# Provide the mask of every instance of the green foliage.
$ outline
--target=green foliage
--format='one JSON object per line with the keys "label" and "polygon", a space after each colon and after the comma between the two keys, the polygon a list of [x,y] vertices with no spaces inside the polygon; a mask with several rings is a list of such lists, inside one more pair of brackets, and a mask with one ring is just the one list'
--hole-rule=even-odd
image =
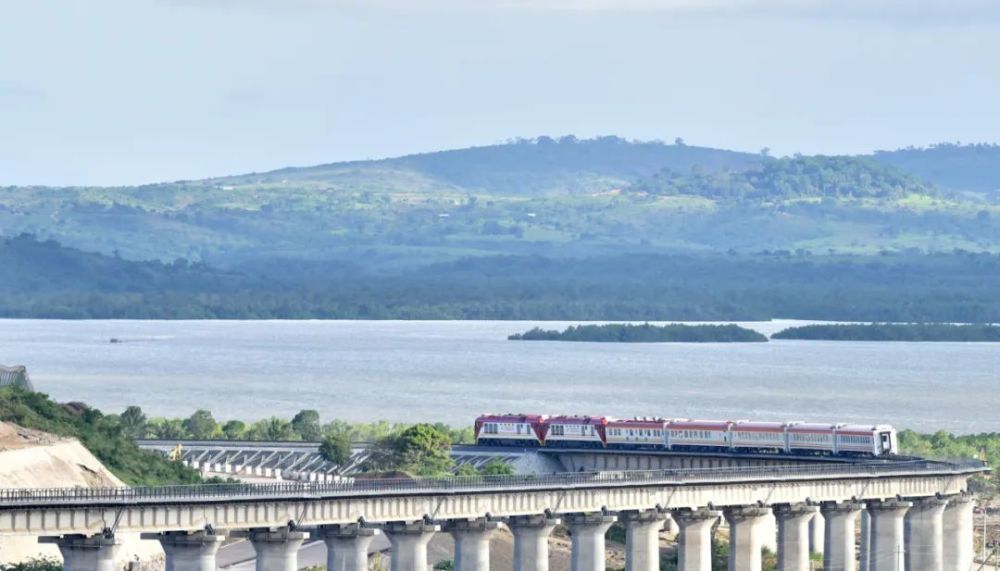
{"label": "green foliage", "polygon": [[905,173],[882,165],[869,158],[813,156],[779,159],[765,162],[755,168],[740,171],[694,172],[686,174],[666,170],[633,186],[630,191],[661,195],[691,195],[727,200],[766,202],[805,198],[820,198],[849,199],[871,198],[883,200],[899,199],[911,194],[932,195],[936,192],[932,187]]}
{"label": "green foliage", "polygon": [[511,340],[545,340],[591,342],[613,342],[636,343],[661,342],[767,342],[767,337],[755,331],[734,325],[688,325],[678,324],[656,325],[646,323],[641,325],[623,324],[583,325],[571,326],[563,331],[545,330],[536,327],[522,334],[514,334],[507,338]]}
{"label": "green foliage", "polygon": [[293,417],[291,424],[292,429],[297,433],[302,440],[309,441],[319,441],[323,432],[320,424],[320,417],[318,412],[314,410],[302,410]]}
{"label": "green foliage", "polygon": [[253,423],[245,434],[247,440],[270,441],[279,441],[300,440],[299,436],[294,430],[290,421],[274,417],[263,419]]}
{"label": "green foliage", "polygon": [[1000,327],[989,325],[962,325],[935,323],[903,324],[871,323],[873,324],[846,324],[810,325],[787,328],[772,335],[773,339],[840,340],[880,341],[922,341],[1000,342]]}
{"label": "green foliage", "polygon": [[237,440],[242,438],[247,429],[247,427],[245,423],[239,420],[229,420],[222,427],[222,437],[229,440]]}
{"label": "green foliage", "polygon": [[59,561],[54,558],[41,557],[43,558],[33,558],[21,563],[16,563],[0,564],[0,571],[62,571],[63,567]]}
{"label": "green foliage", "polygon": [[1000,465],[1000,433],[984,433],[958,436],[942,431],[931,434],[923,434],[908,430],[903,430],[898,434],[900,448],[903,454],[940,459],[974,459],[985,460],[995,471],[986,479],[981,479],[977,482],[982,488],[978,491],[991,495],[1000,494],[1000,473],[995,468]]}
{"label": "green foliage", "polygon": [[132,439],[118,416],[113,415],[105,416],[99,411],[78,403],[63,405],[54,402],[45,395],[12,387],[0,388],[0,420],[66,437],[76,438],[100,461],[113,473],[125,482],[132,485],[150,485],[196,483],[200,481],[197,472],[178,463],[172,462],[157,452],[141,450]]}
{"label": "green foliage", "polygon": [[120,415],[120,419],[123,430],[128,437],[135,439],[145,437],[147,429],[147,418],[140,407],[136,406],[130,406]]}
{"label": "green foliage", "polygon": [[514,470],[511,465],[498,459],[492,459],[482,466],[482,467],[479,471],[480,474],[486,476],[505,476],[514,474]]}
{"label": "green foliage", "polygon": [[188,418],[184,420],[182,424],[185,431],[190,437],[199,440],[214,438],[219,429],[218,425],[210,411],[199,409]]}
{"label": "green foliage", "polygon": [[335,434],[324,436],[321,444],[319,448],[319,452],[324,459],[336,465],[341,466],[347,464],[350,460],[352,453],[352,444],[349,432],[341,432]]}
{"label": "green foliage", "polygon": [[444,476],[454,469],[454,460],[450,457],[451,441],[448,433],[431,424],[415,424],[397,435],[388,436],[375,443],[371,457],[366,463],[366,468],[377,471],[398,470],[421,476]]}
{"label": "green foliage", "polygon": [[434,571],[454,571],[454,565],[452,560],[442,560],[434,563],[433,568]]}

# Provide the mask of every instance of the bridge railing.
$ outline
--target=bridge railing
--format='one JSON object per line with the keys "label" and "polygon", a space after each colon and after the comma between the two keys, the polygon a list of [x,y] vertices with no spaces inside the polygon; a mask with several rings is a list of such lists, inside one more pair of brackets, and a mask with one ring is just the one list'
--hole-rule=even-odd
{"label": "bridge railing", "polygon": [[984,462],[976,461],[945,462],[922,460],[908,460],[883,464],[769,467],[754,466],[719,468],[583,472],[542,475],[472,476],[419,479],[357,479],[351,482],[250,484],[238,483],[147,487],[2,489],[0,493],[0,507],[33,506],[50,504],[117,505],[182,502],[204,502],[245,499],[315,499],[338,496],[419,494],[434,493],[444,494],[486,490],[492,491],[573,488],[596,488],[610,486],[674,485],[747,481],[773,481],[803,479],[826,479],[844,477],[874,477],[907,474],[924,475],[971,474],[988,470]]}

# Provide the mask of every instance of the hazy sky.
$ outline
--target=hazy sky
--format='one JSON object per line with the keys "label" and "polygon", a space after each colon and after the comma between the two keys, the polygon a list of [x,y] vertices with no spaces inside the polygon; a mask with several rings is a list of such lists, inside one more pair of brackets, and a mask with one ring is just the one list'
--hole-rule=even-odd
{"label": "hazy sky", "polygon": [[756,151],[767,145],[776,153],[845,153],[945,141],[999,141],[1000,129],[1000,2],[993,0],[21,0],[0,0],[0,184],[125,184],[191,178],[492,143],[519,136],[615,134],[631,138],[672,140],[680,135],[689,143]]}

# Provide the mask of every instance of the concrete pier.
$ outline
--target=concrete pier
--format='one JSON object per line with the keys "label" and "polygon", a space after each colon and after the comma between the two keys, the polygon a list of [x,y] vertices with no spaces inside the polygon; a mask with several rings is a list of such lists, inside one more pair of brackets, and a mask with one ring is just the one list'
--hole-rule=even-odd
{"label": "concrete pier", "polygon": [[871,535],[871,520],[869,511],[866,509],[861,511],[860,518],[860,539],[859,562],[859,571],[870,571]]}
{"label": "concrete pier", "polygon": [[145,533],[141,535],[142,539],[159,541],[165,553],[165,571],[216,571],[216,555],[225,538],[224,534],[207,531],[200,531],[191,533],[183,532]]}
{"label": "concrete pier", "polygon": [[905,515],[904,524],[906,547],[905,553],[906,571],[944,571],[943,534],[943,515],[948,502],[944,499],[934,498],[922,498],[914,501],[913,506]]}
{"label": "concrete pier", "polygon": [[489,571],[490,545],[490,539],[494,532],[501,526],[499,522],[489,521],[483,518],[472,520],[454,520],[446,523],[444,529],[451,534],[454,540],[454,571]]}
{"label": "concrete pier", "polygon": [[810,571],[810,540],[809,535],[810,523],[815,515],[819,511],[819,507],[803,504],[787,504],[775,506],[773,510],[777,523],[777,568],[783,571]]}
{"label": "concrete pier", "polygon": [[729,571],[761,571],[762,567],[761,551],[763,546],[763,523],[772,510],[768,507],[744,506],[726,509],[723,513],[729,526],[730,541],[729,548]]}
{"label": "concrete pier", "polygon": [[514,536],[513,571],[548,571],[549,563],[549,556],[548,539],[557,524],[561,523],[561,519],[542,515],[537,516],[515,516],[508,519],[507,524]]}
{"label": "concrete pier", "polygon": [[677,539],[679,554],[678,571],[712,571],[711,562],[711,546],[712,529],[722,516],[722,512],[703,508],[695,510],[681,510],[672,512],[672,517],[678,526],[678,534]]}
{"label": "concrete pier", "polygon": [[870,571],[899,571],[904,568],[904,518],[907,511],[912,507],[913,503],[897,500],[869,502],[867,510],[870,520],[870,547],[867,559]]}
{"label": "concrete pier", "polygon": [[382,529],[389,539],[392,548],[391,559],[391,571],[427,571],[428,566],[427,555],[427,545],[435,533],[440,530],[440,526],[422,521],[415,522],[393,522],[384,525]]}
{"label": "concrete pier", "polygon": [[840,571],[856,571],[855,526],[859,512],[864,508],[864,504],[850,501],[841,503],[829,502],[821,504],[821,510],[825,523],[824,554],[824,569],[828,569]]}
{"label": "concrete pier", "polygon": [[63,571],[116,571],[114,561],[121,545],[120,541],[112,535],[85,536],[81,535],[68,535],[57,537],[40,537],[38,542],[56,544],[63,558]]}
{"label": "concrete pier", "polygon": [[961,570],[970,569],[973,561],[974,513],[974,503],[970,494],[960,494],[948,497],[948,504],[945,509],[943,518],[944,522],[944,568],[948,570],[952,569]]}
{"label": "concrete pier", "polygon": [[318,527],[315,533],[315,537],[323,539],[327,547],[327,571],[366,571],[368,566],[368,548],[376,536],[381,534],[380,530],[353,524],[349,525],[335,525]]}
{"label": "concrete pier", "polygon": [[816,513],[809,523],[809,537],[810,545],[809,549],[811,554],[822,554],[825,540],[825,521],[821,513]]}
{"label": "concrete pier", "polygon": [[571,571],[605,571],[606,567],[605,534],[608,529],[616,520],[615,516],[598,513],[594,514],[568,514],[563,518],[572,535],[571,562]]}
{"label": "concrete pier", "polygon": [[648,510],[644,511],[627,511],[619,513],[619,521],[624,524],[626,531],[626,571],[659,571],[660,566],[659,555],[659,533],[664,527],[667,515],[659,510]]}
{"label": "concrete pier", "polygon": [[250,541],[256,553],[256,571],[298,571],[298,551],[305,539],[310,535],[306,532],[292,529],[287,527],[273,529],[252,529],[248,531],[238,531],[233,533],[233,537],[244,537]]}

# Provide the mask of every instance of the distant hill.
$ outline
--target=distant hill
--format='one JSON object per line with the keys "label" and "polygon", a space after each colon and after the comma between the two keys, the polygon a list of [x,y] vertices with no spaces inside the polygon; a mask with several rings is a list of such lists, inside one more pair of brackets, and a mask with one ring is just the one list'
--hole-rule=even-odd
{"label": "distant hill", "polygon": [[909,172],[931,183],[954,190],[967,190],[991,193],[995,196],[1000,196],[1000,145],[992,144],[978,144],[962,145],[944,143],[925,148],[909,148],[892,151],[879,151],[874,154],[875,160]]}
{"label": "distant hill", "polygon": [[130,261],[62,246],[53,240],[39,241],[32,236],[25,234],[14,237],[0,239],[0,291],[7,293],[92,292],[120,293],[127,292],[164,292],[229,291],[247,286],[252,281],[246,277],[213,269],[201,264],[190,264],[184,260],[166,264],[156,261]]}
{"label": "distant hill", "polygon": [[455,188],[477,193],[526,195],[571,194],[605,191],[625,185],[664,169],[685,173],[695,168],[710,172],[721,170],[739,170],[757,165],[767,159],[759,155],[681,144],[631,141],[611,136],[583,140],[568,136],[558,139],[547,137],[520,140],[510,143],[420,154],[382,160],[339,163],[303,168],[291,168],[255,175],[218,179],[217,182],[242,183],[258,181],[262,183],[284,180],[339,182],[348,174],[372,179],[400,171],[413,173],[427,183],[435,181],[443,188]]}
{"label": "distant hill", "polygon": [[[115,188],[10,187],[0,190],[0,235],[32,234],[71,247],[130,260],[191,261],[280,278],[286,273],[314,272],[313,261],[327,261],[333,268],[390,271],[477,256],[522,255],[587,257],[609,253],[811,251],[862,254],[910,251],[950,252],[956,250],[1000,252],[1000,194],[955,189],[927,181],[900,162],[909,151],[870,157],[772,157],[680,144],[629,141],[611,136],[586,140],[541,138],[510,143],[371,161],[349,162],[209,179]],[[989,186],[989,160],[965,158],[977,170],[978,189]],[[995,149],[934,147],[932,155],[994,153]],[[108,283],[128,284],[129,276]]]}

